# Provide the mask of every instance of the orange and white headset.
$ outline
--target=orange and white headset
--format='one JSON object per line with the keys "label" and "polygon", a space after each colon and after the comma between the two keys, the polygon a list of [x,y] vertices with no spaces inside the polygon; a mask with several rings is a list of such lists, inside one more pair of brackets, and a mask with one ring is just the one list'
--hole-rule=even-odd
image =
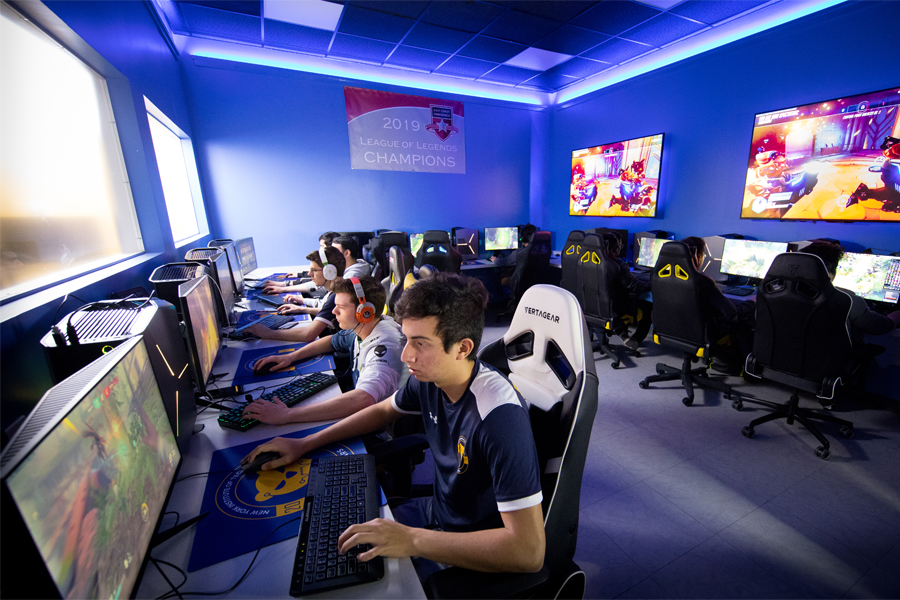
{"label": "orange and white headset", "polygon": [[359,323],[367,324],[373,321],[376,316],[376,311],[374,305],[371,303],[366,301],[363,288],[360,281],[357,277],[351,277],[350,279],[353,285],[359,303],[356,310],[356,318]]}
{"label": "orange and white headset", "polygon": [[319,251],[320,258],[322,262],[323,271],[323,275],[327,281],[335,280],[338,276],[336,267],[328,262],[324,248],[320,248]]}

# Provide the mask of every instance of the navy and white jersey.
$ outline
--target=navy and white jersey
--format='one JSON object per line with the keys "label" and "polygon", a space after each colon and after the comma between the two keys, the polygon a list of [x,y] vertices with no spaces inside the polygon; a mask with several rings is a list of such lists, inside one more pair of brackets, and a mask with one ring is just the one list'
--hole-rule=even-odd
{"label": "navy and white jersey", "polygon": [[413,377],[391,398],[393,408],[399,412],[422,415],[427,437],[435,463],[435,490],[433,508],[435,524],[445,531],[475,531],[503,527],[500,513],[519,510],[540,504],[542,500],[538,460],[527,410],[523,400],[510,381],[493,367],[476,360],[469,386],[458,402],[452,404],[434,383],[421,383]]}
{"label": "navy and white jersey", "polygon": [[333,292],[329,292],[324,299],[323,303],[320,310],[313,319],[313,321],[319,321],[324,323],[328,327],[337,330],[339,327],[336,322],[333,312],[335,307],[335,295]]}

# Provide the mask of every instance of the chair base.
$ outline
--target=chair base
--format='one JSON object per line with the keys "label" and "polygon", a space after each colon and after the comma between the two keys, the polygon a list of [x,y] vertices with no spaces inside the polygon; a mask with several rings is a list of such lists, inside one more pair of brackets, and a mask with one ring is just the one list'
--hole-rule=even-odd
{"label": "chair base", "polygon": [[694,387],[713,389],[721,392],[726,399],[730,399],[733,393],[731,386],[708,378],[707,366],[700,367],[691,369],[691,365],[694,357],[685,352],[682,368],[676,368],[659,362],[656,366],[657,375],[652,375],[647,377],[638,384],[641,389],[648,389],[650,383],[656,382],[681,380],[687,396],[682,401],[685,406],[692,406],[694,399]]}
{"label": "chair base", "polygon": [[814,450],[817,457],[827,460],[830,456],[830,443],[811,420],[818,420],[842,426],[839,433],[846,439],[852,438],[854,434],[852,422],[827,414],[799,407],[799,392],[795,389],[789,401],[782,404],[768,403],[774,412],[755,419],[742,429],[742,434],[749,439],[755,435],[755,427],[761,424],[778,419],[786,419],[788,424],[792,425],[795,420],[805,427],[822,444]]}
{"label": "chair base", "polygon": [[[592,350],[601,352],[611,359],[610,367],[614,369],[618,369],[620,365],[621,359],[618,348],[611,345],[609,341],[609,336],[605,329],[591,327],[590,331],[592,335]],[[637,350],[631,350],[625,347],[625,350],[635,357],[640,357],[640,352]],[[597,340],[593,339],[596,335]]]}

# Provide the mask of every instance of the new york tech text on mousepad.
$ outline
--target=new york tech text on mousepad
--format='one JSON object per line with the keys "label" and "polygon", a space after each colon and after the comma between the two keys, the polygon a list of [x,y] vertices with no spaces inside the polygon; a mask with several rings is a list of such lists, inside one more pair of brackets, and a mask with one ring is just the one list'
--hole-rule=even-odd
{"label": "new york tech text on mousepad", "polygon": [[[212,456],[200,514],[209,510],[209,515],[197,524],[188,569],[192,572],[255,550],[263,543],[270,545],[298,535],[301,521],[287,525],[267,536],[280,525],[302,515],[311,460],[316,457],[341,455],[364,454],[365,448],[361,440],[357,438],[324,447],[288,466],[245,475],[239,467],[241,459],[266,440],[256,441],[216,451]],[[288,438],[301,438],[324,429],[326,425],[280,436]]]}

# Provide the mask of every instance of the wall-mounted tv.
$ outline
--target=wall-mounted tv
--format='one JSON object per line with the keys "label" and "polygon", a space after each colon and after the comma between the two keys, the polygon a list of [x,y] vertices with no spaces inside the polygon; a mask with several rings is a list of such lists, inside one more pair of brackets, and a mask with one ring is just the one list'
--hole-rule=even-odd
{"label": "wall-mounted tv", "polygon": [[900,221],[900,87],[758,114],[755,119],[740,218],[765,219],[846,221]]}
{"label": "wall-mounted tv", "polygon": [[573,151],[570,189],[569,214],[574,216],[631,217],[655,217],[657,212],[658,193],[663,140],[663,133]]}

